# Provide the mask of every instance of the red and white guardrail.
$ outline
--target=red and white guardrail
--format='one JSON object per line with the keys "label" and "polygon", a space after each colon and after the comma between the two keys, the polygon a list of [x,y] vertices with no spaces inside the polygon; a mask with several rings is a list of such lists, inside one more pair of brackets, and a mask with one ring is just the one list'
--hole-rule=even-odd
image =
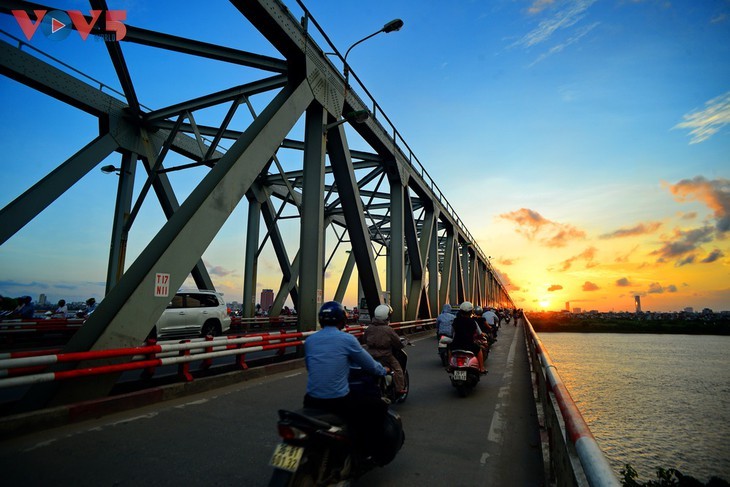
{"label": "red and white guardrail", "polygon": [[562,416],[569,439],[574,445],[590,487],[617,487],[621,485],[607,459],[598,444],[564,383],[539,337],[528,320],[524,320],[528,332],[542,363],[550,389],[554,394]]}
{"label": "red and white guardrail", "polygon": [[[254,335],[209,337],[189,340],[157,343],[153,342],[145,346],[83,352],[61,353],[57,350],[49,351],[14,352],[0,356],[0,388],[4,388],[70,379],[80,377],[135,370],[144,370],[151,375],[155,367],[174,365],[179,365],[178,374],[188,382],[193,379],[189,371],[190,362],[203,360],[203,367],[208,367],[213,359],[228,356],[237,356],[237,365],[246,369],[245,354],[269,350],[279,350],[283,353],[284,349],[302,345],[305,338],[315,332],[291,332],[281,331]],[[52,372],[43,372],[48,366],[60,363],[77,363],[95,360],[111,359],[129,356],[129,362],[107,365],[99,365],[79,368],[72,370]],[[416,331],[436,322],[432,320],[419,320],[392,324],[393,328],[405,332]],[[356,336],[364,332],[366,325],[355,325],[344,330]]]}

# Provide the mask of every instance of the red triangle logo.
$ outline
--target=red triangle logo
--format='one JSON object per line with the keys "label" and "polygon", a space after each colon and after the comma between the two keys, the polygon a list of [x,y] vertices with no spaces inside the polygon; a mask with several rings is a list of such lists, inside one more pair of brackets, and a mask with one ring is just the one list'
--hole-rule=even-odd
{"label": "red triangle logo", "polygon": [[65,27],[67,25],[60,21],[55,18],[52,18],[52,33],[55,33]]}

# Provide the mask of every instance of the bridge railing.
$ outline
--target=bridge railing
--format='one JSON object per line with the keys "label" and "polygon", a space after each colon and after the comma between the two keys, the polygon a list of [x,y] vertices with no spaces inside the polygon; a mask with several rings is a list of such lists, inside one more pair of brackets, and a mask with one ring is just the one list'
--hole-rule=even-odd
{"label": "bridge railing", "polygon": [[[213,358],[235,357],[237,366],[242,369],[248,368],[245,359],[246,354],[275,350],[282,356],[286,349],[302,345],[306,337],[316,332],[289,332],[282,330],[277,332],[201,338],[178,341],[157,342],[151,339],[144,346],[83,352],[63,353],[56,350],[48,351],[22,352],[0,360],[0,389],[49,382],[74,379],[82,377],[141,370],[148,379],[158,367],[178,365],[178,377],[186,382],[194,380],[189,368],[192,362],[200,361],[203,369],[211,367]],[[403,334],[417,332],[434,325],[436,319],[392,323],[391,327]],[[53,372],[45,370],[50,366],[59,363],[80,363],[125,358],[121,363],[90,365],[70,370]],[[364,333],[365,325],[356,325],[345,329],[356,337]]]}
{"label": "bridge railing", "polygon": [[546,461],[549,470],[546,475],[552,485],[567,486],[616,487],[621,485],[604,454],[598,445],[583,417],[562,380],[547,351],[528,319],[524,317],[525,333],[537,394],[536,400],[542,435],[546,435],[549,448]]}

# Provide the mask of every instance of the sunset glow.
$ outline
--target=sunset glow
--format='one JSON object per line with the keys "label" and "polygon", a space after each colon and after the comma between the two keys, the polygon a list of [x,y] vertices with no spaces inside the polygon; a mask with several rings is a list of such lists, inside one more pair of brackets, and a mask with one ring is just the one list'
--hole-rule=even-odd
{"label": "sunset glow", "polygon": [[[376,36],[353,51],[347,62],[377,102],[376,119],[386,115],[418,160],[444,198],[498,272],[516,306],[528,310],[563,310],[634,311],[637,295],[645,311],[730,310],[730,7],[726,0],[667,2],[611,0],[491,0],[487,2],[372,1],[368,2],[305,1],[314,18],[341,52],[390,18],[403,18],[405,25],[398,33]],[[114,152],[0,246],[0,295],[80,301],[104,296],[118,177],[100,172],[101,165],[120,165],[120,155]],[[0,77],[0,96],[6,121],[0,139],[3,148],[0,208],[6,207],[100,135],[96,117],[4,75]],[[260,69],[152,49],[125,41],[120,43],[140,103],[152,112],[236,88],[261,77]],[[284,59],[230,2],[211,2],[199,13],[168,0],[153,3],[108,1],[108,9],[126,9],[126,24],[255,54]],[[231,302],[242,300],[248,206],[244,197],[201,257],[216,288]],[[47,39],[40,30],[28,44],[91,78],[66,70],[86,82],[122,94],[118,73],[103,42],[72,35],[63,40]],[[148,196],[137,212],[126,246],[126,266],[131,265],[168,220],[154,196]],[[332,299],[347,260],[347,233],[327,229],[323,299]],[[262,220],[256,289],[279,289],[283,273]],[[183,202],[211,168],[197,165],[168,173],[176,201]],[[290,263],[297,254],[300,239],[297,207],[288,204],[278,223]],[[231,120],[230,131],[246,130],[253,112],[261,114],[272,99],[252,95]],[[380,158],[351,126],[344,124],[349,149]],[[277,150],[278,162],[286,172],[302,169],[302,154]],[[197,124],[218,127],[227,110],[214,106],[201,111]],[[20,39],[26,38],[12,15],[0,15],[0,29]],[[343,301],[349,307],[357,305],[356,271]],[[187,165],[191,160],[171,151],[164,161],[166,167]],[[376,262],[383,291],[387,292],[386,261],[381,257]],[[133,197],[140,195],[146,175],[139,163]],[[303,141],[304,115],[287,139]],[[296,18],[304,18],[296,1],[283,0]],[[387,177],[377,191],[389,193]],[[336,70],[344,66],[332,56]],[[56,8],[71,8],[68,0]]]}

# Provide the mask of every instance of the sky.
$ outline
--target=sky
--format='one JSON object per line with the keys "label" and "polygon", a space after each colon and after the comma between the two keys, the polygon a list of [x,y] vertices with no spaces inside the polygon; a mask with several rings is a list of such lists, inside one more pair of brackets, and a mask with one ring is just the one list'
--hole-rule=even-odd
{"label": "sky", "polygon": [[[428,0],[373,0],[366,2],[322,0],[304,3],[340,52],[396,17],[405,21],[401,31],[372,37],[352,50],[347,62],[392,121],[498,271],[516,306],[529,310],[576,308],[604,311],[634,311],[634,296],[640,296],[644,311],[677,311],[687,307],[730,311],[730,0],[495,0],[439,2]],[[49,300],[82,301],[91,296],[102,299],[117,178],[94,170],[0,248],[0,296],[47,295]],[[98,135],[97,120],[3,76],[0,80],[0,143],[4,149],[0,162],[0,206],[4,206]],[[125,10],[127,24],[277,57],[277,53],[228,2],[122,1],[108,0],[109,9]],[[242,69],[121,43],[141,104],[156,109],[261,77]],[[203,256],[216,287],[231,301],[241,300],[247,204],[241,203]],[[120,88],[102,42],[73,33],[63,40],[46,38],[39,30],[29,43],[112,88]],[[145,203],[130,236],[128,265],[165,221],[155,201]],[[280,272],[269,248],[259,264],[258,288],[278,288]],[[182,202],[206,170],[198,169],[170,174],[177,196]],[[332,297],[344,262],[341,255],[328,267],[324,298]],[[0,30],[25,38],[13,16],[1,15]],[[58,1],[53,8],[90,10],[84,1]],[[286,245],[292,259],[298,242],[294,228]],[[355,286],[351,285],[344,304],[356,305]],[[293,0],[284,1],[298,18],[302,11]],[[99,164],[120,164],[117,154]]]}

